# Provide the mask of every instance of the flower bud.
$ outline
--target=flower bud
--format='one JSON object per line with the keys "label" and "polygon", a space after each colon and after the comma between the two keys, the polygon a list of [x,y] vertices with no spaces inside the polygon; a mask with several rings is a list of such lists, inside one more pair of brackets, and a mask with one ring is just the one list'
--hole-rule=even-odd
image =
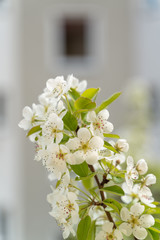
{"label": "flower bud", "polygon": [[148,166],[145,160],[144,159],[140,159],[137,163],[136,165],[136,169],[140,175],[142,175],[146,174],[148,170]]}
{"label": "flower bud", "polygon": [[127,139],[119,139],[116,143],[116,145],[115,146],[118,151],[123,152],[127,152],[129,149],[129,145],[126,140]]}

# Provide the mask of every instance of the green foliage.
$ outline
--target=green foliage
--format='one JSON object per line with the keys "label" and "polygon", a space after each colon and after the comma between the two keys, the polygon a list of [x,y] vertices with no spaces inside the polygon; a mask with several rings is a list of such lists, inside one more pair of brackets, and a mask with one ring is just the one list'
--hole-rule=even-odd
{"label": "green foliage", "polygon": [[119,139],[121,137],[119,135],[113,134],[108,134],[104,133],[104,135],[103,133],[104,137],[111,138],[115,138]]}
{"label": "green foliage", "polygon": [[160,219],[155,219],[155,223],[154,226],[150,227],[149,230],[151,230],[155,232],[160,233]]}
{"label": "green foliage", "polygon": [[91,101],[91,99],[83,97],[80,97],[75,101],[74,106],[78,113],[79,112],[86,112],[90,110],[92,110],[96,107],[96,103]]}
{"label": "green foliage", "polygon": [[41,131],[42,129],[39,124],[38,126],[34,126],[34,127],[30,129],[27,135],[27,137],[28,137],[33,134]]}
{"label": "green foliage", "polygon": [[93,221],[91,224],[90,228],[88,233],[87,240],[95,240],[96,230],[96,221]]}
{"label": "green foliage", "polygon": [[60,144],[64,144],[69,140],[69,136],[65,134],[63,134],[63,138],[60,143]]}
{"label": "green foliage", "polygon": [[79,176],[81,177],[85,177],[88,176],[89,171],[88,166],[86,162],[82,162],[84,163],[76,165],[71,165],[71,169]]}
{"label": "green foliage", "polygon": [[68,93],[69,93],[70,97],[74,100],[75,100],[80,97],[79,91],[78,93],[75,89],[71,88]]}
{"label": "green foliage", "polygon": [[102,110],[104,109],[114,101],[121,95],[121,92],[119,92],[114,94],[111,96],[111,97],[106,100],[107,101],[102,102],[102,104],[96,108],[95,112],[98,113]]}
{"label": "green foliage", "polygon": [[104,147],[114,152],[114,153],[118,153],[118,151],[110,144],[106,141],[104,141]]}
{"label": "green foliage", "polygon": [[62,119],[64,123],[64,127],[67,129],[72,130],[70,131],[75,131],[77,129],[78,123],[76,117],[69,112],[67,112],[63,118],[64,119]]}
{"label": "green foliage", "polygon": [[122,206],[119,202],[114,199],[109,198],[107,199],[106,199],[102,202],[105,204],[110,207],[114,210],[116,211],[114,212],[118,212],[116,213],[120,214],[120,209],[121,211]]}
{"label": "green foliage", "polygon": [[89,230],[91,226],[91,218],[88,216],[85,217],[85,218],[80,221],[78,226],[77,233],[77,239],[80,240],[89,240],[92,239],[87,237],[91,237],[89,235]]}
{"label": "green foliage", "polygon": [[100,89],[101,88],[88,88],[90,89],[86,89],[81,95],[83,97],[91,99],[97,95]]}
{"label": "green foliage", "polygon": [[100,189],[100,191],[108,192],[114,194],[121,196],[125,195],[124,194],[124,192],[122,188],[116,185],[112,185],[114,186],[111,186]]}
{"label": "green foliage", "polygon": [[159,237],[159,233],[156,232],[150,229],[148,229],[149,237],[150,235],[151,240],[159,240],[160,238]]}

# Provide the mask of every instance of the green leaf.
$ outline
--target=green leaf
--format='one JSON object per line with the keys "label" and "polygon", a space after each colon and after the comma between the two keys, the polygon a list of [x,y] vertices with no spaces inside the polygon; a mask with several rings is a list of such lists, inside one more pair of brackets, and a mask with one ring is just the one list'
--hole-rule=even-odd
{"label": "green leaf", "polygon": [[94,109],[96,107],[96,103],[91,101],[91,99],[83,97],[79,97],[75,102],[74,105],[75,109],[79,112],[85,112],[85,111]]}
{"label": "green leaf", "polygon": [[125,195],[124,194],[124,192],[122,188],[116,185],[112,185],[114,186],[111,186],[100,189],[100,191],[104,191],[107,192],[121,196]]}
{"label": "green leaf", "polygon": [[155,224],[151,227],[149,229],[155,232],[160,233],[160,219],[155,219]]}
{"label": "green leaf", "polygon": [[75,90],[76,89],[71,88],[68,93],[69,93],[70,97],[74,100],[75,100],[80,97],[80,93]]}
{"label": "green leaf", "polygon": [[100,89],[101,88],[90,88],[86,90],[80,95],[83,97],[91,99],[97,95]]}
{"label": "green leaf", "polygon": [[105,136],[103,137],[112,138],[118,138],[119,140],[120,136],[119,135],[113,134],[105,134],[106,133],[102,134]]}
{"label": "green leaf", "polygon": [[77,239],[80,240],[85,240],[87,239],[91,224],[91,218],[88,216],[87,216],[79,222],[77,232]]}
{"label": "green leaf", "polygon": [[159,240],[160,238],[159,239],[159,234],[158,233],[153,231],[154,230],[148,229],[149,234],[152,240]]}
{"label": "green leaf", "polygon": [[109,198],[111,199],[106,199],[103,201],[106,205],[110,207],[114,210],[119,214],[122,207],[122,206],[119,202],[114,199],[113,199]]}
{"label": "green leaf", "polygon": [[87,180],[93,177],[98,173],[94,172],[92,174],[91,172],[88,176],[82,177],[76,177],[75,180],[78,181],[83,180]]}
{"label": "green leaf", "polygon": [[113,176],[113,178],[112,178],[115,183],[119,184],[123,182],[125,180],[123,178],[119,177]]}
{"label": "green leaf", "polygon": [[81,163],[83,164],[74,165],[70,165],[72,170],[79,176],[81,177],[85,177],[88,176],[88,172],[89,172],[88,166],[86,162]]}
{"label": "green leaf", "polygon": [[160,214],[160,208],[156,207],[157,208],[152,208],[151,210],[151,208],[146,210],[146,213],[149,214]]}
{"label": "green leaf", "polygon": [[104,142],[104,147],[116,153],[118,153],[118,152],[112,145],[105,141]]}
{"label": "green leaf", "polygon": [[89,206],[91,205],[85,204],[81,205],[79,207],[79,215],[81,219],[85,218],[87,215],[89,210]]}
{"label": "green leaf", "polygon": [[86,190],[87,188],[87,190],[92,188],[94,185],[94,179],[92,178],[90,178],[86,180],[82,180],[82,183],[85,188]]}
{"label": "green leaf", "polygon": [[27,137],[28,137],[33,134],[42,130],[42,129],[39,124],[38,126],[34,126],[34,127],[30,129],[27,135]]}
{"label": "green leaf", "polygon": [[65,134],[63,134],[63,138],[60,143],[60,144],[64,144],[69,140],[69,136],[68,136]]}
{"label": "green leaf", "polygon": [[75,131],[77,129],[78,123],[76,117],[69,112],[67,112],[63,118],[64,119],[62,119],[66,128],[72,131]]}
{"label": "green leaf", "polygon": [[99,195],[97,194],[95,190],[99,188],[98,187],[94,187],[90,189],[88,189],[88,190],[91,195],[96,199],[99,201],[101,201]]}
{"label": "green leaf", "polygon": [[96,228],[96,221],[93,221],[91,224],[90,229],[88,233],[87,239],[85,240],[95,240]]}
{"label": "green leaf", "polygon": [[98,113],[102,110],[104,109],[114,101],[121,95],[121,92],[120,92],[113,94],[110,98],[103,102],[102,103],[101,105],[96,108],[95,112]]}

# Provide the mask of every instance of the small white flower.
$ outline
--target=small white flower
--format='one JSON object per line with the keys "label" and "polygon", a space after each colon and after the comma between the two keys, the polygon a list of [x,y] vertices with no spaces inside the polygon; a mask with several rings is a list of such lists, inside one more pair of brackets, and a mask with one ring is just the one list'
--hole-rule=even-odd
{"label": "small white flower", "polygon": [[137,171],[134,165],[134,162],[132,157],[130,156],[128,156],[127,161],[127,173],[125,175],[126,182],[129,187],[132,187],[133,185],[133,180],[139,179],[138,178],[139,176]]}
{"label": "small white flower", "polygon": [[65,81],[63,76],[59,76],[54,79],[49,79],[46,84],[47,89],[48,91],[48,95],[49,97],[53,97],[59,99],[60,99],[62,95],[68,92],[69,88],[69,86],[67,82]]}
{"label": "small white flower", "polygon": [[86,128],[80,128],[77,133],[77,135],[78,137],[71,139],[66,143],[66,145],[73,153],[72,157],[73,157],[69,163],[72,164],[79,164],[85,161],[89,164],[92,165],[98,161],[98,157],[99,157],[98,153],[98,149],[99,149],[103,146],[104,142],[103,142],[102,138],[98,137],[99,136],[92,137],[90,131]]}
{"label": "small white flower", "polygon": [[53,143],[48,147],[47,151],[49,152],[48,159],[47,159],[45,164],[47,169],[53,173],[57,179],[60,179],[62,174],[67,171],[67,167],[66,163],[71,156],[69,149],[64,145],[59,145],[55,143]]}
{"label": "small white flower", "polygon": [[115,146],[116,150],[120,152],[127,152],[129,149],[129,144],[128,144],[126,139],[120,139],[116,142]]}
{"label": "small white flower", "polygon": [[124,233],[126,236],[130,236],[132,234],[138,239],[145,239],[147,236],[147,232],[145,228],[148,228],[154,225],[155,221],[152,215],[146,214],[141,215],[144,211],[145,207],[139,203],[135,203],[130,209],[130,211],[125,207],[122,208],[120,214],[122,221],[124,221],[119,227],[120,231]]}
{"label": "small white flower", "polygon": [[76,194],[72,192],[69,192],[65,194],[60,192],[56,194],[55,194],[53,190],[53,193],[49,194],[47,197],[48,202],[52,205],[52,210],[50,213],[50,215],[54,217],[57,221],[58,223],[61,227],[63,231],[63,237],[66,238],[68,237],[71,232],[74,236],[75,234],[75,232],[73,228],[76,223],[77,225],[79,218],[79,213],[78,215],[79,208],[76,202],[77,198]]}
{"label": "small white flower", "polygon": [[109,113],[107,109],[105,109],[101,111],[96,115],[96,114],[94,111],[90,111],[87,115],[87,121],[90,122],[91,122],[90,128],[93,134],[101,137],[104,138],[103,135],[103,133],[109,133],[113,131],[113,124],[107,121],[109,117]]}
{"label": "small white flower", "polygon": [[155,205],[151,203],[154,201],[154,197],[153,199],[152,194],[149,188],[145,186],[143,187],[142,188],[140,184],[136,184],[132,187],[130,187],[125,183],[123,183],[122,186],[122,188],[125,193],[125,195],[121,197],[122,201],[128,204],[129,203],[133,200],[136,201],[140,201],[146,205],[150,207],[155,208]]}
{"label": "small white flower", "polygon": [[95,240],[107,240],[105,239],[110,240],[123,240],[123,236],[121,232],[118,229],[114,229],[113,227],[113,223],[108,221],[105,221],[105,222],[102,227],[102,229],[96,236]]}
{"label": "small white flower", "polygon": [[149,174],[144,178],[143,183],[144,185],[149,186],[156,183],[156,176],[153,174]]}
{"label": "small white flower", "polygon": [[50,140],[50,142],[54,142],[55,139],[57,144],[58,143],[62,140],[63,136],[62,129],[63,131],[63,123],[62,119],[58,117],[55,113],[51,113],[53,114],[50,114],[48,119],[42,127],[42,135]]}
{"label": "small white flower", "polygon": [[140,159],[137,163],[136,165],[136,169],[140,175],[142,175],[146,174],[148,170],[148,166],[145,160],[144,159]]}
{"label": "small white flower", "polygon": [[41,105],[32,104],[32,109],[29,107],[28,106],[24,107],[23,112],[22,110],[22,114],[24,118],[25,119],[22,119],[18,125],[19,127],[25,129],[23,130],[27,130],[31,128],[32,126],[37,125],[40,123],[38,122],[37,124],[36,120],[42,120],[43,113],[43,109]]}
{"label": "small white flower", "polygon": [[79,92],[83,92],[86,88],[87,86],[87,82],[88,81],[84,80],[80,82],[79,81],[78,79],[73,76],[73,75],[74,74],[70,75],[67,77],[67,81],[70,87],[71,88],[72,88]]}

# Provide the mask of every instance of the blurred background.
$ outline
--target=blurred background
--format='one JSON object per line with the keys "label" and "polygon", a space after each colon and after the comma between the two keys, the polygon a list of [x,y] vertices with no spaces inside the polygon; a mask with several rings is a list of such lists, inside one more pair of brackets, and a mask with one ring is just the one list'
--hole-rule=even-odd
{"label": "blurred background", "polygon": [[[37,103],[37,97],[44,90],[46,79],[60,75],[66,76],[72,73],[80,79],[87,79],[89,87],[100,87],[102,91],[98,101],[102,101],[117,91],[123,91],[122,96],[110,107],[110,121],[115,125],[115,133],[120,133],[122,138],[127,138],[130,144],[130,152],[134,157],[136,161],[144,157],[152,167],[157,178],[160,173],[159,167],[160,153],[160,96],[159,92],[160,88],[160,0],[152,0],[70,0],[0,0],[0,240],[62,240],[61,233],[54,220],[49,215],[50,207],[46,200],[47,194],[51,191],[46,172],[40,164],[34,161],[34,146],[26,139],[24,131],[18,128],[18,123],[22,118],[22,108],[26,105],[30,106],[33,102]],[[154,192],[158,202],[160,200],[159,190],[155,186]]]}

